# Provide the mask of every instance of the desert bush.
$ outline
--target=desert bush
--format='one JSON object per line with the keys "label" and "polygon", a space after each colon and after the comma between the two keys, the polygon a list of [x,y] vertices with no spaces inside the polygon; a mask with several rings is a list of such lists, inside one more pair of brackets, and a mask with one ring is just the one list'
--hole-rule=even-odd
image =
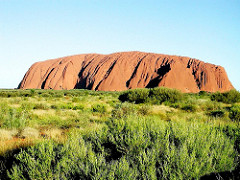
{"label": "desert bush", "polygon": [[223,110],[224,108],[224,104],[216,101],[207,101],[205,102],[200,104],[200,107],[202,111],[210,111],[219,110]]}
{"label": "desert bush", "polygon": [[202,98],[209,96],[209,92],[205,91],[201,91],[197,94]]}
{"label": "desert bush", "polygon": [[147,101],[149,93],[149,89],[132,89],[134,90],[129,90],[125,92],[119,96],[119,100],[123,102],[127,101],[132,102],[134,102],[138,104],[139,103],[143,103]]}
{"label": "desert bush", "polygon": [[75,97],[83,96],[87,96],[89,93],[89,92],[94,95],[96,95],[99,93],[95,92],[97,93],[93,93],[89,90],[77,89],[73,89],[71,90],[64,90],[63,92],[64,96]]}
{"label": "desert bush", "polygon": [[79,102],[80,100],[81,99],[77,97],[73,97],[72,100],[72,102]]}
{"label": "desert bush", "polygon": [[106,111],[106,106],[102,104],[95,104],[91,106],[91,111],[94,112],[105,113]]}
{"label": "desert bush", "polygon": [[138,110],[138,114],[146,116],[147,115],[150,113],[150,106],[148,105],[144,105],[146,104],[142,105],[138,108],[137,112]]}
{"label": "desert bush", "polygon": [[230,90],[230,91],[223,93],[218,92],[214,93],[210,96],[212,101],[222,102],[226,103],[231,104],[238,102],[240,102],[240,93],[236,90]]}
{"label": "desert bush", "polygon": [[22,90],[24,91],[20,91],[20,94],[19,92],[18,96],[25,97],[33,97],[35,94],[34,90]]}
{"label": "desert bush", "polygon": [[48,98],[52,97],[52,93],[50,91],[46,90],[42,92],[39,92],[39,96],[42,97]]}
{"label": "desert bush", "polygon": [[[227,135],[230,139],[234,140],[234,144],[236,151],[237,149],[238,154],[240,154],[240,130],[239,125],[235,126],[237,125],[226,125],[228,126],[219,127],[219,129]],[[240,166],[240,162],[239,161],[238,166]],[[240,160],[239,157],[238,160]]]}
{"label": "desert bush", "polygon": [[7,107],[6,105],[6,107],[2,109],[1,115],[0,115],[2,119],[1,120],[3,121],[1,126],[8,129],[23,128],[27,125],[28,121],[31,117],[31,113],[28,111],[21,108],[16,108]]}
{"label": "desert bush", "polygon": [[16,156],[16,160],[17,160],[21,163],[17,165],[15,164],[8,174],[10,179],[53,179],[53,175],[54,169],[52,168],[56,165],[54,162],[56,154],[55,150],[54,152],[55,144],[52,142],[44,142],[46,143],[41,143],[35,146],[36,147],[31,147],[26,150],[21,152]]}
{"label": "desert bush", "polygon": [[29,111],[33,109],[34,108],[34,104],[29,102],[25,102],[21,103],[21,106],[20,106],[22,110],[26,110]]}
{"label": "desert bush", "polygon": [[223,94],[219,92],[214,92],[216,93],[212,93],[210,97],[212,101],[223,102],[224,96],[223,98]]}
{"label": "desert bush", "polygon": [[209,115],[215,117],[224,117],[225,113],[223,110],[213,110],[209,112]]}
{"label": "desert bush", "polygon": [[231,107],[229,114],[229,118],[234,121],[240,122],[240,106],[239,105],[235,105]]}
{"label": "desert bush", "polygon": [[68,103],[66,104],[62,104],[59,106],[61,110],[62,109],[73,109],[73,104],[72,103]]}
{"label": "desert bush", "polygon": [[34,104],[33,109],[35,109],[48,110],[50,108],[47,104],[41,103],[36,103],[38,104]]}
{"label": "desert bush", "polygon": [[54,104],[53,104],[49,107],[52,109],[56,109],[56,110],[60,108],[58,105]]}
{"label": "desert bush", "polygon": [[3,91],[0,91],[0,97],[8,97],[8,93]]}
{"label": "desert bush", "polygon": [[174,89],[170,89],[161,87],[160,88],[156,88],[150,89],[149,96],[149,101],[154,104],[160,104],[164,102],[176,103],[178,101],[182,99],[182,93],[179,91]]}
{"label": "desert bush", "polygon": [[124,118],[130,115],[132,115],[136,113],[136,109],[135,106],[129,103],[120,103],[122,104],[117,104],[112,111],[112,117],[115,118],[119,119],[120,118]]}
{"label": "desert bush", "polygon": [[125,92],[119,96],[119,100],[123,102],[125,101],[137,103],[143,103],[148,102],[152,104],[161,104],[164,102],[174,103],[182,99],[182,94],[180,91],[173,89],[171,89],[160,87],[157,88],[149,89],[139,89],[129,90]]}
{"label": "desert bush", "polygon": [[0,97],[8,97],[6,98],[14,97],[18,97],[19,96],[19,92],[15,90],[0,90]]}
{"label": "desert bush", "polygon": [[198,109],[196,104],[190,103],[185,103],[187,104],[183,104],[181,108],[183,110],[187,112],[196,112],[197,110]]}
{"label": "desert bush", "polygon": [[73,106],[73,108],[71,109],[76,110],[84,110],[84,105],[80,104]]}
{"label": "desert bush", "polygon": [[60,98],[64,96],[63,92],[58,90],[59,91],[54,91],[54,94],[53,92],[52,97]]}
{"label": "desert bush", "polygon": [[222,94],[225,96],[225,103],[229,103],[229,104],[233,103],[240,102],[240,93],[236,90],[231,90],[228,92]]}
{"label": "desert bush", "polygon": [[183,103],[181,102],[178,102],[174,103],[165,103],[165,105],[169,105],[171,107],[176,109],[181,108],[181,107]]}

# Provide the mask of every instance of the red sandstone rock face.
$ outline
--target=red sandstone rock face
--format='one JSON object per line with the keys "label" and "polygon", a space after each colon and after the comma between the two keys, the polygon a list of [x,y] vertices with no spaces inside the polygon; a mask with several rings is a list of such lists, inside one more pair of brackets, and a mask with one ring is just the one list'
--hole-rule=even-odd
{"label": "red sandstone rock face", "polygon": [[203,62],[199,60],[186,57],[174,56],[159,54],[139,52],[123,52],[107,55],[93,54],[77,55],[39,62],[32,65],[25,75],[19,86],[20,89],[86,89],[106,91],[118,91],[137,88],[148,88],[162,86],[179,89],[183,92],[193,92],[206,91],[213,92],[218,91],[222,92],[234,89],[228,78],[226,73],[223,67]]}

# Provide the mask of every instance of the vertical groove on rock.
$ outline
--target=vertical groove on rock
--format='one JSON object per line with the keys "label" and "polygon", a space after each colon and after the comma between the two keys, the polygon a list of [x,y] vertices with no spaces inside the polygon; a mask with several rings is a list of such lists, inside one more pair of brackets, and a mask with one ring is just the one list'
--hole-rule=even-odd
{"label": "vertical groove on rock", "polygon": [[132,77],[135,77],[137,71],[139,66],[143,60],[147,55],[144,56],[140,59],[139,60],[130,78],[126,83],[126,87],[128,88],[131,80],[134,78]]}
{"label": "vertical groove on rock", "polygon": [[51,69],[51,70],[48,74],[44,81],[42,82],[41,89],[44,89],[45,87],[46,82],[48,78],[55,68]]}
{"label": "vertical groove on rock", "polygon": [[109,76],[117,62],[117,61],[119,58],[118,56],[112,63],[108,69],[102,80],[100,81],[94,89],[94,90],[98,90],[99,87],[104,80],[107,79],[108,75]]}

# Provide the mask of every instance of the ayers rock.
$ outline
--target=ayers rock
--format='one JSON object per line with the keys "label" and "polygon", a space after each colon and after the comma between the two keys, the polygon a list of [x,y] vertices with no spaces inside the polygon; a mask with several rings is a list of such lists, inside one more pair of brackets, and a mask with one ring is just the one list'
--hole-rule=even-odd
{"label": "ayers rock", "polygon": [[85,89],[107,91],[118,91],[137,88],[148,88],[164,86],[181,90],[183,92],[193,92],[206,91],[213,92],[218,91],[222,92],[230,90],[234,88],[229,80],[223,67],[207,63],[193,58],[141,52],[121,52],[108,55],[94,54],[86,54],[70,56],[66,57],[38,62],[32,65],[25,75],[18,88],[23,89]]}

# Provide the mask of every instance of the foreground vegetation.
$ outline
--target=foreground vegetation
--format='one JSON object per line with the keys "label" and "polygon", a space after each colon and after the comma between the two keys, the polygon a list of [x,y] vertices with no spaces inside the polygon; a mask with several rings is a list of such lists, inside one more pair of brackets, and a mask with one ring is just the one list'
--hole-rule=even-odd
{"label": "foreground vegetation", "polygon": [[233,90],[226,93],[213,93],[201,92],[197,94],[183,94],[176,90],[160,88],[152,89],[139,89],[122,92],[99,92],[84,90],[57,91],[51,90],[0,90],[0,179],[202,179],[222,177],[226,179],[240,179],[240,158],[240,92]]}

